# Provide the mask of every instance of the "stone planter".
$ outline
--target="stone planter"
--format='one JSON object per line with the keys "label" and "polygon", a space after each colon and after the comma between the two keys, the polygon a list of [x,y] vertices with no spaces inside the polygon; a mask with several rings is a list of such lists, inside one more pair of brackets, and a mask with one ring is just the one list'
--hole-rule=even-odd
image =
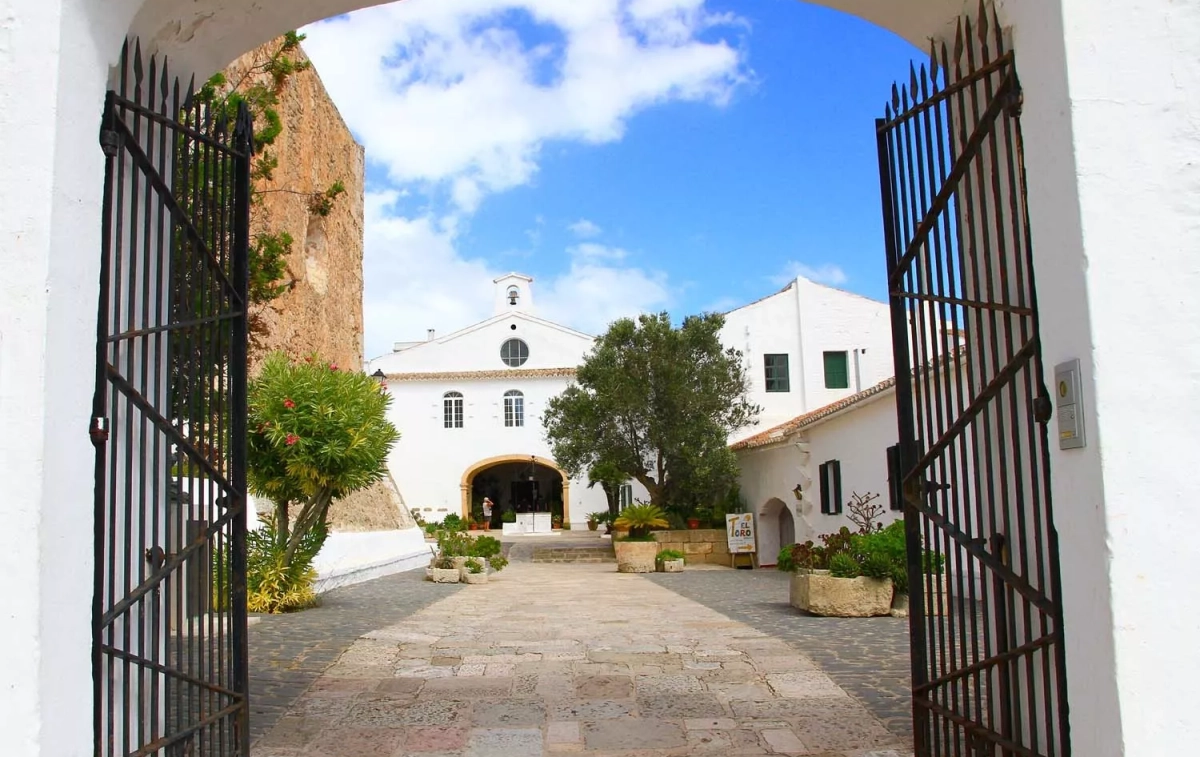
{"label": "stone planter", "polygon": [[619,572],[626,573],[646,573],[655,572],[656,558],[659,548],[658,542],[635,542],[618,540],[613,543]]}
{"label": "stone planter", "polygon": [[893,590],[891,578],[879,579],[863,577],[850,579],[833,577],[826,571],[798,572],[792,575],[790,587],[790,603],[793,607],[818,616],[837,617],[863,617],[886,616],[891,612]]}
{"label": "stone planter", "polygon": [[670,573],[676,573],[684,571],[685,560],[681,559],[676,559],[674,560],[665,560],[658,563],[659,572]]}
{"label": "stone planter", "polygon": [[432,581],[436,583],[456,583],[460,582],[460,570],[456,569],[448,569],[430,568],[429,573]]}
{"label": "stone planter", "polygon": [[[937,594],[935,586],[935,595],[926,594],[926,603],[927,607],[926,616],[938,617],[951,608],[951,596],[948,585],[943,585],[942,591]],[[910,608],[910,599],[907,593],[896,592],[893,598],[890,614],[894,617],[908,617]]]}
{"label": "stone planter", "polygon": [[487,583],[489,577],[486,572],[475,574],[470,573],[465,570],[461,572],[461,578],[463,583],[475,585]]}
{"label": "stone planter", "polygon": [[464,556],[456,556],[451,558],[453,562],[454,569],[461,571],[465,566],[468,557]]}

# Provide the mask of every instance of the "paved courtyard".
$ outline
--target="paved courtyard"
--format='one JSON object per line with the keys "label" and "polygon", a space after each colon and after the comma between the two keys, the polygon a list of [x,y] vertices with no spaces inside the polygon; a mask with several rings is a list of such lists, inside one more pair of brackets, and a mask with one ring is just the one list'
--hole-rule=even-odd
{"label": "paved courtyard", "polygon": [[[410,573],[335,592],[322,609],[293,616],[299,626],[340,602],[352,604],[357,591],[370,593],[379,621],[372,629],[343,628],[328,635],[320,659],[340,644],[331,637],[356,632],[361,635],[322,674],[304,666],[293,689],[278,694],[281,711],[256,742],[253,757],[515,757],[575,754],[585,757],[681,757],[685,755],[821,755],[825,757],[905,757],[911,752],[868,708],[787,639],[688,598],[656,581],[708,575],[744,579],[745,572],[710,570],[656,578],[617,574],[611,565],[551,565],[515,563],[486,586],[435,586]],[[272,659],[286,669],[287,652],[260,647],[255,666]],[[254,627],[252,638],[271,628],[272,617]],[[397,609],[387,597],[389,588],[399,596]]]}

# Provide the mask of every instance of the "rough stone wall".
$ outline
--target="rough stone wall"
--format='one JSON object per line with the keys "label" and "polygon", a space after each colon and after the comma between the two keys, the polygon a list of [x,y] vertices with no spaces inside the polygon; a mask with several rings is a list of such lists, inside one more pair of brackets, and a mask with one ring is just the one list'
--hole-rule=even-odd
{"label": "rough stone wall", "polygon": [[[313,353],[354,371],[362,367],[363,335],[362,294],[365,159],[363,147],[357,143],[325,89],[315,67],[292,74],[281,87],[277,109],[284,128],[269,149],[280,161],[271,179],[256,183],[257,199],[252,211],[252,230],[256,233],[288,232],[294,240],[284,280],[291,288],[272,302],[254,308],[253,315],[257,322],[251,345],[251,374],[270,351],[282,350],[297,358]],[[249,78],[269,82],[270,76],[256,72],[280,47],[278,39],[237,58],[224,72],[230,84]],[[310,195],[323,191],[339,180],[347,190],[334,201],[332,212],[323,217],[309,210]],[[301,49],[294,54],[297,60],[308,60]]]}
{"label": "rough stone wall", "polygon": [[[349,370],[360,370],[363,364],[363,261],[365,160],[363,147],[357,143],[328,94],[314,66],[291,75],[282,86],[277,107],[284,128],[269,149],[279,160],[271,180],[257,182],[257,201],[252,210],[252,230],[256,233],[288,232],[294,239],[285,277],[291,288],[272,302],[255,307],[256,329],[252,336],[250,370],[253,376],[267,354],[278,349],[298,358],[314,353]],[[414,524],[393,481],[388,477],[371,487],[334,503],[330,512],[330,525],[338,531],[370,531],[410,527]],[[232,85],[256,77],[265,83],[270,77],[257,71],[280,47],[279,39],[239,57],[223,73]],[[340,180],[346,191],[336,199],[327,217],[312,212],[309,206],[311,194],[324,191]],[[295,55],[295,60],[308,60],[301,49]]]}

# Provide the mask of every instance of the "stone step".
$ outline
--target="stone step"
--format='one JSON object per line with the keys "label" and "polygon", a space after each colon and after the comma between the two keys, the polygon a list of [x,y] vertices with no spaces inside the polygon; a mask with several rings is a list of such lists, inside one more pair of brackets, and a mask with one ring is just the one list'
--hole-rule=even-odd
{"label": "stone step", "polygon": [[531,560],[536,563],[585,563],[615,562],[615,555],[611,546],[603,547],[548,548],[535,548]]}

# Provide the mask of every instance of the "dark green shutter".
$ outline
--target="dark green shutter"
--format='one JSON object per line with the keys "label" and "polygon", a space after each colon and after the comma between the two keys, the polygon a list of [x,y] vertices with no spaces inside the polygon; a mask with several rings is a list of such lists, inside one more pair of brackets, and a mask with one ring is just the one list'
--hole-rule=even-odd
{"label": "dark green shutter", "polygon": [[824,362],[825,386],[832,389],[843,389],[849,387],[848,376],[848,355],[846,351],[840,352],[823,352]]}

